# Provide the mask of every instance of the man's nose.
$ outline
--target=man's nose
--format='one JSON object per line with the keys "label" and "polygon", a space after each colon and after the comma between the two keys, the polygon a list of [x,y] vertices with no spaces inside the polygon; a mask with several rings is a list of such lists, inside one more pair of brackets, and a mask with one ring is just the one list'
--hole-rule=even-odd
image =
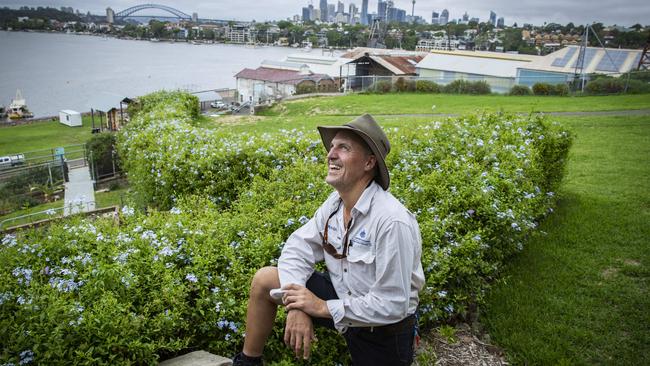
{"label": "man's nose", "polygon": [[336,154],[336,150],[335,148],[331,148],[328,153],[327,156],[328,161],[330,159],[331,159],[335,158]]}

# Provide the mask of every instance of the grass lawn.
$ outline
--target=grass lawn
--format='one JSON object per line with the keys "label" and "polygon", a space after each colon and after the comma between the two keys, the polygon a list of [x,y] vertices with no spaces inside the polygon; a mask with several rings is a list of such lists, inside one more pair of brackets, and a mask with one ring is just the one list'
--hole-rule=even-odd
{"label": "grass lawn", "polygon": [[[0,156],[15,153],[32,151],[85,143],[92,136],[91,131],[91,117],[89,116],[82,119],[83,126],[75,127],[70,127],[62,124],[57,121],[47,121],[17,126],[0,128]],[[95,120],[96,126],[99,121],[96,116]]]}
{"label": "grass lawn", "polygon": [[[116,205],[121,206],[126,196],[128,188],[122,188],[112,191],[95,193],[95,200],[97,209]],[[62,214],[62,210],[64,203],[64,199],[59,200],[54,202],[46,203],[10,213],[4,216],[0,216],[0,222],[7,219],[54,209],[57,215]],[[45,213],[11,221],[3,225],[7,227],[45,219],[52,216]]]}
{"label": "grass lawn", "polygon": [[559,193],[559,204],[556,211],[539,228],[548,234],[533,238],[505,271],[502,282],[491,291],[487,306],[481,319],[495,342],[504,348],[514,364],[554,364],[591,365],[595,364],[650,365],[650,252],[647,247],[650,234],[650,117],[640,117],[566,118],[560,120],[578,135],[571,152],[567,177]]}
{"label": "grass lawn", "polygon": [[[650,116],[590,117],[552,117],[570,128],[578,136],[571,151],[567,177],[558,195],[559,203],[556,211],[539,228],[548,234],[531,238],[524,251],[512,259],[501,281],[491,292],[481,318],[493,341],[504,348],[512,364],[616,364],[635,365],[650,364],[650,253],[647,246],[650,228]],[[637,109],[650,109],[650,95],[636,95],[592,97],[539,97],[477,96],[430,94],[353,95],[336,98],[321,98],[296,101],[276,106],[264,116],[203,118],[199,122],[201,126],[232,132],[261,132],[342,123],[365,112],[382,115],[378,120],[384,126],[403,126],[424,121],[446,120],[442,117],[403,117],[390,114],[467,113],[482,111],[530,112],[535,111],[591,111]],[[53,122],[0,129],[0,155],[85,142],[91,136],[89,122],[85,119],[83,128],[72,128]],[[119,202],[121,193],[116,191],[96,196],[99,208]]]}
{"label": "grass lawn", "polygon": [[313,98],[288,102],[275,107],[264,113],[269,116],[276,115],[314,116],[325,115],[359,115],[364,113],[377,114],[395,114],[470,113],[478,110],[485,111],[529,112],[582,111],[595,111],[637,109],[650,109],[650,98],[647,94],[643,95],[562,97],[520,96],[491,95],[481,96],[442,94],[402,94],[368,95],[354,94],[341,97],[331,97]]}

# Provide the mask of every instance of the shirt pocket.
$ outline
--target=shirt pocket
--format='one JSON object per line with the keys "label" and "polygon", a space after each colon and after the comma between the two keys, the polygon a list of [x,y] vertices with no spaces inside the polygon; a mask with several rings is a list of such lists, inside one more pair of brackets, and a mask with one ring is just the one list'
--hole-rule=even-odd
{"label": "shirt pocket", "polygon": [[362,262],[366,264],[374,263],[376,254],[375,245],[373,242],[362,242],[355,239],[350,240],[350,245],[347,258],[349,262],[353,263],[357,263]]}

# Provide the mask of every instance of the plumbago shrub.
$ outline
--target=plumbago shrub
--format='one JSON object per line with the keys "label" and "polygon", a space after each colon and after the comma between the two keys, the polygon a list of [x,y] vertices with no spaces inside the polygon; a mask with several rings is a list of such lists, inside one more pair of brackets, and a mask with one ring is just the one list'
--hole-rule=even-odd
{"label": "plumbago shrub", "polygon": [[[199,129],[180,110],[186,107],[177,103],[169,116],[161,111],[175,102],[173,93],[156,96],[166,104],[135,116],[119,143],[132,186],[151,208],[145,213],[123,206],[118,223],[111,219],[85,220],[73,218],[40,230],[5,236],[0,247],[0,335],[5,342],[0,358],[7,363],[150,364],[182,352],[201,349],[229,356],[241,348],[250,279],[259,267],[276,264],[286,237],[310,218],[332,189],[325,182],[325,154],[316,131],[292,130],[263,135],[246,134],[234,136]],[[421,317],[424,327],[466,315],[470,304],[479,303],[507,257],[522,249],[524,241],[553,206],[553,193],[561,181],[571,138],[566,131],[540,117],[487,114],[386,130],[393,146],[387,162],[392,174],[391,192],[417,215],[423,238],[423,263],[427,283],[421,294]],[[343,340],[332,332],[320,328],[311,363],[325,365],[348,362]],[[265,352],[267,361],[289,362],[293,357],[282,341],[284,314],[281,310]]]}

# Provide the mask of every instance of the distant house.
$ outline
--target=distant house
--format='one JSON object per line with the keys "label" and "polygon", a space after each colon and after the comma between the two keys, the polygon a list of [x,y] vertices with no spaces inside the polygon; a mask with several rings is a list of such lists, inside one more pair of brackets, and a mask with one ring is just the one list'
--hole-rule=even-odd
{"label": "distant house", "polygon": [[[96,94],[93,99],[89,101],[88,106],[91,111],[92,125],[93,133],[106,130],[111,131],[118,131],[129,119],[126,107],[135,101],[131,99],[118,94],[106,92]],[[99,123],[95,125],[95,115],[99,116]]]}
{"label": "distant house", "polygon": [[284,62],[264,61],[261,66],[256,69],[250,69],[246,68],[242,70],[235,75],[236,81],[236,86],[239,98],[238,102],[243,103],[253,101],[256,103],[261,103],[266,101],[285,97],[300,93],[321,91],[326,92],[336,91],[337,87],[333,78],[328,75],[310,72],[308,65]]}
{"label": "distant house", "polygon": [[347,63],[354,65],[354,74],[345,75],[349,81],[349,87],[355,90],[361,88],[365,89],[366,86],[374,83],[376,79],[385,79],[385,77],[392,77],[413,76],[417,75],[416,65],[423,59],[426,53],[377,49],[358,48],[351,52],[343,55],[342,57],[352,59]]}

